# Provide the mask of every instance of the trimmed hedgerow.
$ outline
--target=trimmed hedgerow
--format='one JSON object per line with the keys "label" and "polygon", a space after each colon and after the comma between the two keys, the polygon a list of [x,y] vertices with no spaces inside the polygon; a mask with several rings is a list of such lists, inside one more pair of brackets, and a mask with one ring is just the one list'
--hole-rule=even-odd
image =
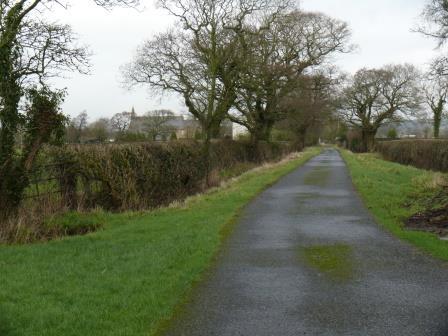
{"label": "trimmed hedgerow", "polygon": [[419,168],[444,172],[448,172],[448,140],[400,140],[396,141],[379,142],[376,147],[378,152],[387,160],[406,165],[411,165]]}
{"label": "trimmed hedgerow", "polygon": [[[145,143],[114,145],[77,145],[47,150],[46,156],[51,161],[68,163],[58,167],[56,174],[67,207],[87,209],[100,207],[107,210],[120,211],[146,209],[165,205],[198,192],[205,188],[206,166],[203,161],[203,152],[201,144],[197,142],[172,142],[160,144]],[[211,157],[211,170],[217,172],[245,163],[257,163],[279,160],[293,150],[288,144],[276,143],[261,143],[256,146],[250,143],[225,140],[213,143]]]}

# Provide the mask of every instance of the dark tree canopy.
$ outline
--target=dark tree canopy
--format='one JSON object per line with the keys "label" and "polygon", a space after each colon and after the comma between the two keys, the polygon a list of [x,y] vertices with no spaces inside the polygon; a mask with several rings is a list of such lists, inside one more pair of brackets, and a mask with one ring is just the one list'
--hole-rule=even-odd
{"label": "dark tree canopy", "polygon": [[268,24],[264,22],[252,25],[250,29],[251,33],[242,36],[244,50],[243,69],[236,86],[237,98],[235,106],[237,111],[230,116],[233,121],[246,127],[250,132],[255,140],[268,140],[272,128],[275,123],[285,118],[285,114],[281,107],[282,100],[293,92],[299,90],[298,84],[306,73],[324,64],[333,54],[348,52],[353,48],[349,45],[351,33],[346,23],[329,17],[323,14],[303,12],[296,10],[273,17]]}
{"label": "dark tree canopy", "polygon": [[318,135],[320,129],[330,117],[335,113],[338,89],[344,77],[333,67],[326,67],[317,70],[306,75],[302,75],[298,80],[296,89],[283,99],[280,105],[280,109],[285,113],[284,119],[276,126],[290,132],[294,140],[304,148],[311,129]]}

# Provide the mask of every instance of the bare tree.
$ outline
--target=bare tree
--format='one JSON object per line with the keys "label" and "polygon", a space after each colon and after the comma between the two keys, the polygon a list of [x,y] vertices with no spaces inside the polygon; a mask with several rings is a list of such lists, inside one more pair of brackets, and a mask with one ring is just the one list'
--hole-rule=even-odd
{"label": "bare tree", "polygon": [[427,74],[423,89],[425,95],[425,99],[426,103],[430,109],[433,121],[433,134],[435,138],[439,138],[442,119],[446,111],[445,109],[447,101],[448,95],[448,77],[442,73],[434,69]]}
{"label": "bare tree", "polygon": [[113,130],[121,134],[126,132],[131,124],[132,118],[132,113],[128,112],[122,112],[120,113],[116,113],[111,119],[110,123]]}
{"label": "bare tree", "polygon": [[419,81],[420,75],[417,69],[411,65],[389,65],[379,69],[361,69],[352,78],[342,94],[341,103],[341,113],[345,120],[350,124],[361,131],[362,136],[363,150],[368,151],[372,150],[375,142],[375,136],[378,130],[385,122],[389,121],[398,120],[402,117],[417,111],[421,103],[421,95],[419,87]]}
{"label": "bare tree", "polygon": [[149,136],[154,142],[159,137],[164,135],[167,139],[171,134],[174,129],[170,123],[175,117],[173,112],[169,110],[153,110],[155,111],[150,111],[146,113],[144,123],[144,127]]}
{"label": "bare tree", "polygon": [[152,90],[161,91],[171,91],[181,95],[190,112],[200,123],[203,129],[205,162],[208,168],[210,145],[211,139],[219,134],[220,125],[236,98],[234,87],[235,81],[239,74],[238,67],[241,57],[238,47],[239,42],[237,34],[253,16],[264,11],[278,11],[289,5],[289,1],[269,0],[159,0],[160,6],[177,18],[183,29],[172,30],[157,36],[140,47],[133,62],[124,68],[124,74],[127,82],[132,85],[141,84],[148,84]]}
{"label": "bare tree", "polygon": [[67,137],[69,142],[78,143],[82,142],[81,141],[82,136],[88,125],[88,116],[87,111],[83,111],[71,120],[70,120],[69,124],[67,128]]}
{"label": "bare tree", "polygon": [[317,130],[323,127],[326,122],[334,113],[336,108],[337,90],[337,86],[341,84],[343,77],[335,68],[330,67],[318,70],[308,75],[303,75],[298,81],[296,89],[283,99],[280,105],[280,109],[285,112],[285,119],[279,123],[278,127],[291,131],[300,146],[304,148],[308,136],[311,129]]}
{"label": "bare tree", "polygon": [[283,119],[285,115],[280,107],[282,100],[297,89],[296,85],[307,71],[314,67],[320,66],[333,54],[340,52],[349,52],[352,48],[348,43],[351,33],[346,23],[331,18],[322,14],[301,12],[295,11],[272,17],[252,26],[249,34],[242,35],[244,51],[244,71],[240,76],[236,87],[237,93],[236,108],[237,112],[230,115],[231,120],[246,127],[251,133],[253,140],[269,140],[272,127],[277,122]]}
{"label": "bare tree", "polygon": [[91,138],[93,140],[101,143],[106,141],[108,139],[110,126],[110,120],[106,118],[101,118],[91,123],[87,128],[87,132]]}

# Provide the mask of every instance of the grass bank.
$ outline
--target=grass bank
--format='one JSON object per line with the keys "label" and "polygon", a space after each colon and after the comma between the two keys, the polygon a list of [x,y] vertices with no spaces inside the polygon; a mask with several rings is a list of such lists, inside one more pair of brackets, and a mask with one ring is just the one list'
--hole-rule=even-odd
{"label": "grass bank", "polygon": [[151,213],[119,215],[103,214],[106,225],[102,230],[87,236],[68,238],[53,242],[24,246],[0,246],[0,335],[5,336],[25,335],[29,336],[76,335],[154,335],[164,321],[170,319],[176,306],[183,300],[194,283],[209,266],[221,243],[223,236],[244,205],[264,189],[320,152],[311,148],[292,160],[246,173],[226,186],[203,195],[191,198],[179,206],[162,209]]}
{"label": "grass bank", "polygon": [[435,257],[448,261],[448,242],[440,240],[437,235],[425,232],[405,230],[403,221],[420,211],[426,210],[428,203],[440,190],[438,183],[442,177],[441,173],[436,173],[382,160],[373,154],[354,154],[344,150],[340,151],[350,170],[354,184],[361,195],[366,205],[374,216],[378,223],[382,225],[392,233],[398,237],[415,245],[420,249],[429,253]]}

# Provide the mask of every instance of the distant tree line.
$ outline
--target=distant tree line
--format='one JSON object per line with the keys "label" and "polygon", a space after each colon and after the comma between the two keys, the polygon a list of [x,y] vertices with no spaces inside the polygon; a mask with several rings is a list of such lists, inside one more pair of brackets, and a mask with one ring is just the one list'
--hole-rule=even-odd
{"label": "distant tree line", "polygon": [[[428,69],[422,72],[412,65],[390,65],[377,69],[361,69],[343,85],[338,106],[339,114],[342,120],[360,133],[361,143],[359,150],[364,151],[369,151],[373,149],[376,135],[380,127],[390,122],[408,119],[432,121],[434,138],[439,138],[442,121],[447,117],[448,75],[448,58],[442,51],[439,56],[433,60]],[[443,46],[448,38],[448,2],[444,0],[429,0],[422,15],[422,23],[415,30],[425,35],[436,39],[439,47]],[[396,129],[389,129],[388,138],[397,138]]]}
{"label": "distant tree line", "polygon": [[[134,59],[122,69],[128,86],[145,85],[158,94],[167,91],[179,94],[190,112],[201,124],[204,143],[204,164],[208,162],[210,141],[217,136],[219,128],[223,121],[228,119],[246,128],[253,143],[271,140],[275,129],[282,126],[289,133],[297,136],[297,141],[303,142],[304,134],[326,114],[333,102],[332,88],[337,84],[340,76],[331,65],[331,57],[336,54],[350,52],[352,48],[349,42],[351,33],[346,23],[329,17],[323,14],[303,12],[294,6],[293,1],[275,0],[159,0],[160,6],[177,19],[177,24],[147,41],[138,48]],[[307,118],[296,118],[300,114],[307,114]],[[283,122],[288,118],[295,123]],[[308,112],[315,115],[308,118]]]}
{"label": "distant tree line", "polygon": [[[76,116],[68,120],[65,130],[65,136],[62,141],[70,144],[91,143],[124,142],[149,141],[158,141],[177,140],[179,131],[181,139],[194,139],[198,140],[202,138],[202,132],[196,120],[187,116],[176,115],[173,111],[164,109],[148,111],[139,117],[133,109],[129,112],[126,111],[114,114],[111,118],[99,118],[90,123],[89,116],[85,110]],[[217,137],[224,137],[222,131]]]}
{"label": "distant tree line", "polygon": [[[348,78],[341,87],[338,105],[338,114],[342,121],[350,128],[359,132],[360,144],[358,151],[372,151],[375,144],[375,138],[380,128],[386,125],[407,121],[414,121],[426,124],[426,121],[431,121],[433,138],[439,138],[443,119],[447,117],[446,102],[448,91],[448,77],[438,72],[435,72],[433,67],[426,72],[422,72],[414,66],[409,64],[402,65],[387,65],[381,68],[371,69],[364,68]],[[398,135],[395,129],[390,129],[389,138],[396,138]]]}
{"label": "distant tree line", "polygon": [[[378,130],[389,122],[420,118],[433,120],[433,133],[436,138],[440,136],[440,127],[445,111],[448,83],[441,57],[424,73],[411,64],[388,65],[375,69],[363,68],[353,75],[344,74],[333,65],[334,55],[351,52],[355,46],[350,44],[351,32],[346,23],[321,14],[304,12],[295,7],[292,1],[219,0],[213,1],[200,1],[160,0],[159,5],[177,19],[179,23],[145,42],[138,48],[133,60],[122,68],[123,75],[129,86],[144,85],[157,94],[168,91],[180,94],[191,114],[201,123],[205,158],[210,140],[215,137],[220,124],[227,119],[244,127],[254,143],[276,139],[293,140],[302,146],[323,138],[333,141],[335,137],[345,137],[348,130],[357,131],[360,137],[360,150],[369,151],[373,149]],[[417,28],[422,32],[435,37],[442,43],[446,40],[444,22],[447,6],[443,0],[431,0],[422,16],[430,24]]]}

